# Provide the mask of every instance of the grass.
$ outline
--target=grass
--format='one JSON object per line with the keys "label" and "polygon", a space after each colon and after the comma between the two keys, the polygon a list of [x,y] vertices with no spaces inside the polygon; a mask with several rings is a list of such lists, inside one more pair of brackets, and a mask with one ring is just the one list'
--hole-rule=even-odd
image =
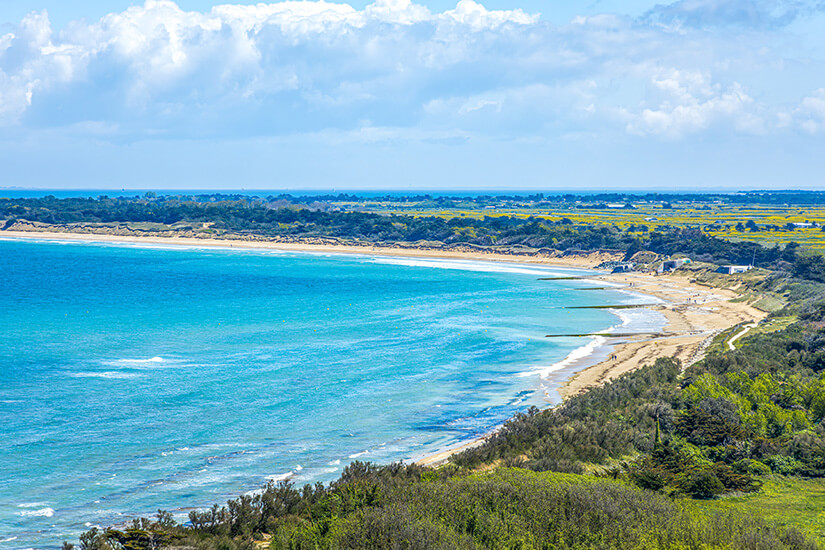
{"label": "grass", "polygon": [[752,306],[762,311],[770,313],[778,311],[782,309],[786,304],[781,300],[773,296],[765,295],[752,304]]}
{"label": "grass", "polygon": [[787,328],[799,319],[795,316],[784,316],[782,317],[777,317],[771,318],[760,324],[749,332],[749,336],[753,336],[759,334],[764,334],[776,332]]}
{"label": "grass", "polygon": [[707,350],[708,353],[713,352],[723,352],[728,350],[727,341],[741,330],[741,325],[737,324],[717,334],[712,341]]}
{"label": "grass", "polygon": [[[653,229],[667,226],[690,227],[703,227],[707,234],[730,240],[758,242],[765,245],[784,244],[793,241],[814,249],[825,249],[825,231],[820,227],[789,230],[786,224],[796,222],[815,222],[825,226],[825,207],[817,206],[795,207],[719,204],[683,204],[667,210],[654,203],[637,203],[635,209],[611,209],[573,208],[568,205],[555,205],[549,209],[544,205],[526,203],[498,206],[494,209],[487,209],[471,203],[457,203],[454,208],[429,208],[423,203],[391,203],[371,202],[366,205],[340,204],[353,209],[382,213],[402,213],[415,216],[457,217],[474,218],[509,216],[524,218],[532,216],[541,219],[556,221],[566,218],[576,223],[615,225],[622,229],[643,225]],[[752,219],[758,226],[758,231],[742,230],[742,226]]]}
{"label": "grass", "polygon": [[[508,201],[499,204],[493,209],[487,209],[481,204],[468,201],[457,201],[450,207],[437,206],[432,201],[408,202],[370,200],[363,202],[338,201],[330,204],[344,211],[371,212],[382,214],[403,214],[420,217],[426,216],[475,219],[506,216],[521,218],[535,217],[540,220],[559,221],[566,218],[577,224],[600,225],[612,225],[624,230],[642,231],[642,227],[652,230],[668,227],[686,227],[701,228],[709,235],[733,241],[753,241],[767,246],[786,244],[792,241],[813,249],[825,250],[825,232],[822,227],[788,230],[787,224],[797,222],[815,222],[825,227],[825,206],[794,207],[705,203],[700,202],[675,204],[674,208],[666,209],[659,203],[636,202],[633,209],[613,208],[604,209],[585,207],[580,208],[568,203],[558,204],[538,203],[527,201]],[[759,228],[752,232],[743,225],[752,220]],[[473,237],[473,227],[456,228]],[[161,229],[155,226],[144,228],[135,225],[136,229]]]}
{"label": "grass", "polygon": [[792,526],[815,538],[821,542],[825,542],[825,479],[788,478],[781,476],[771,476],[765,482],[761,492],[751,495],[706,501],[695,501],[697,505],[706,511],[713,512],[718,511],[725,512],[734,510],[746,514],[751,514],[783,526]]}

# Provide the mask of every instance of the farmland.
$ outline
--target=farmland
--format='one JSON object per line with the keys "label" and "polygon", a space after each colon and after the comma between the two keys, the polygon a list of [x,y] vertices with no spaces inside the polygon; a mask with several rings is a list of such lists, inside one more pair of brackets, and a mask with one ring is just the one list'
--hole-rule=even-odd
{"label": "farmland", "polygon": [[746,205],[693,202],[686,204],[671,204],[669,208],[660,203],[635,202],[625,203],[632,205],[611,207],[563,203],[545,205],[533,202],[511,203],[503,202],[482,206],[474,202],[457,202],[449,208],[428,207],[426,203],[369,202],[336,204],[342,209],[386,214],[399,213],[415,216],[460,217],[477,218],[506,216],[520,218],[533,217],[550,221],[560,221],[566,218],[576,224],[600,224],[613,225],[623,230],[655,230],[667,227],[682,227],[701,228],[706,234],[733,241],[749,241],[768,245],[795,242],[812,249],[825,249],[825,206]]}

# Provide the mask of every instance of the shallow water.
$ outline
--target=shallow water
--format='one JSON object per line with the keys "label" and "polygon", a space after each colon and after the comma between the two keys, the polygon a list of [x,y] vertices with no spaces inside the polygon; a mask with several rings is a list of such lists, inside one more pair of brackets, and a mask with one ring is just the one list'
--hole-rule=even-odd
{"label": "shallow water", "polygon": [[[116,244],[0,240],[0,436],[0,548],[55,547],[92,525],[108,525],[163,508],[185,517],[183,506],[207,506],[261,486],[266,480],[290,476],[298,482],[333,480],[352,459],[385,462],[416,457],[479,434],[532,405],[547,406],[548,384],[536,375],[592,341],[588,338],[544,339],[544,334],[600,331],[623,322],[607,310],[563,309],[572,305],[604,305],[638,302],[640,298],[619,290],[578,292],[574,288],[594,286],[586,280],[538,281],[539,277],[570,274],[571,270],[495,263]],[[661,321],[633,309],[638,326]]]}

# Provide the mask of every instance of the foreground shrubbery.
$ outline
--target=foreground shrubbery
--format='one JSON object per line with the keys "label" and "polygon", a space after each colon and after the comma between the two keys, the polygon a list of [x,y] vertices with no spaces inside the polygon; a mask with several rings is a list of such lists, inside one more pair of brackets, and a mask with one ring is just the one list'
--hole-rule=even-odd
{"label": "foreground shrubbery", "polygon": [[100,550],[117,544],[127,548],[150,548],[152,534],[165,545],[209,549],[254,548],[253,541],[268,539],[272,549],[553,549],[765,549],[814,549],[818,546],[793,529],[774,528],[754,518],[730,514],[709,517],[686,502],[675,501],[657,493],[642,490],[614,481],[574,475],[505,469],[485,474],[447,477],[415,468],[393,467],[379,468],[353,463],[339,482],[326,489],[306,487],[302,492],[286,484],[270,486],[263,494],[230,502],[226,508],[214,510],[214,518],[203,524],[200,515],[190,528],[160,523],[137,525],[133,530],[98,532],[86,537],[86,548]]}

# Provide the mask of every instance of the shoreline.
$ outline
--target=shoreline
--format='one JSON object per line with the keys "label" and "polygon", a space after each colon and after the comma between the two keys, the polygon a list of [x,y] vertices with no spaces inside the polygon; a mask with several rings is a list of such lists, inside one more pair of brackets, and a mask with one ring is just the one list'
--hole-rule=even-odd
{"label": "shoreline", "polygon": [[497,252],[466,245],[458,245],[447,248],[409,242],[409,246],[395,245],[384,246],[371,243],[348,243],[320,242],[324,239],[309,239],[305,242],[298,242],[282,240],[255,240],[166,236],[149,235],[144,236],[52,231],[35,231],[1,230],[0,238],[38,240],[58,240],[88,242],[153,244],[177,246],[305,252],[389,256],[414,258],[450,259],[516,263],[592,270],[593,266],[604,261],[615,260],[618,255],[605,252],[591,252],[564,255],[540,253],[524,254]]}
{"label": "shoreline", "polygon": [[[729,302],[739,295],[732,291],[698,285],[677,274],[658,276],[636,272],[616,274],[594,272],[586,277],[634,294],[656,298],[661,303],[645,306],[664,314],[666,323],[660,335],[608,337],[589,354],[543,376],[537,373],[539,386],[555,375],[569,375],[554,388],[563,401],[651,362],[658,357],[674,357],[681,360],[684,368],[701,358],[708,343],[720,332],[741,323],[759,321],[767,315],[745,303]],[[603,261],[616,260],[615,255],[598,252],[571,255],[499,253],[477,249],[470,250],[448,249],[425,246],[387,246],[332,243],[328,242],[285,242],[273,240],[254,240],[122,235],[45,231],[0,231],[0,239],[48,240],[199,247],[388,256],[412,258],[450,259],[507,263],[590,270]],[[437,467],[447,462],[452,455],[481,444],[502,426],[497,426],[481,437],[460,441],[444,449],[410,458],[411,462],[425,466]],[[567,361],[566,357],[547,369]]]}
{"label": "shoreline", "polygon": [[[603,385],[624,374],[651,363],[658,357],[672,357],[681,361],[683,370],[703,358],[707,347],[716,335],[733,326],[744,323],[757,323],[768,314],[745,303],[730,302],[739,294],[729,290],[702,286],[690,282],[690,278],[671,275],[657,277],[640,273],[624,273],[615,275],[597,275],[589,278],[614,283],[621,281],[633,285],[631,292],[661,300],[644,308],[662,313],[666,322],[661,334],[641,334],[637,336],[608,337],[588,355],[550,374],[569,374],[556,390],[563,403],[566,399]],[[501,424],[482,436],[462,441],[445,449],[418,457],[414,462],[421,466],[438,467],[447,463],[452,455],[481,445],[501,428]],[[564,363],[566,358],[547,368]],[[549,409],[559,405],[554,404],[543,408]]]}

